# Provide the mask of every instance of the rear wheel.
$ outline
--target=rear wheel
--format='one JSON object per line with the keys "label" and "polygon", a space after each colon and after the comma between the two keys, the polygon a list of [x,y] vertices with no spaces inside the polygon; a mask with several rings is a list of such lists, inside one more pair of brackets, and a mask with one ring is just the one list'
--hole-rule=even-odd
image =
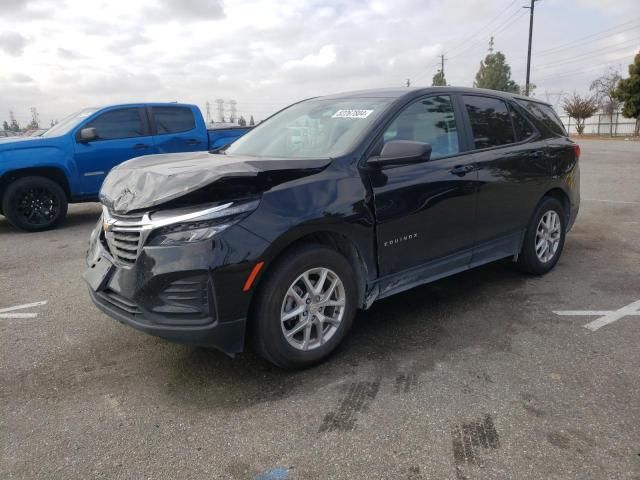
{"label": "rear wheel", "polygon": [[23,177],[11,183],[5,191],[2,201],[2,211],[12,225],[26,231],[40,231],[54,228],[65,218],[68,204],[65,192],[57,183],[45,177]]}
{"label": "rear wheel", "polygon": [[565,242],[566,216],[563,206],[556,198],[546,197],[538,205],[526,232],[522,250],[518,260],[519,267],[525,272],[537,275],[545,274],[553,268],[559,259]]}
{"label": "rear wheel", "polygon": [[334,250],[318,245],[306,245],[294,249],[279,260],[270,271],[261,286],[253,313],[254,319],[253,342],[259,354],[269,361],[283,368],[304,368],[323,361],[334,351],[349,330],[355,315],[357,296],[353,269],[347,260]]}

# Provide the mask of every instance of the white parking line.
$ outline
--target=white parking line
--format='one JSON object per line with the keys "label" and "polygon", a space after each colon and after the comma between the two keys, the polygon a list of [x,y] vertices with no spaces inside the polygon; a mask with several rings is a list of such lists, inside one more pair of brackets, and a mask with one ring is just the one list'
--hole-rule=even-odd
{"label": "white parking line", "polygon": [[[23,318],[35,318],[39,314],[34,313],[15,312],[16,310],[21,310],[40,306],[45,305],[48,301],[41,301],[37,302],[26,304],[0,309],[0,319]],[[15,313],[9,313],[14,311]]]}
{"label": "white parking line", "polygon": [[600,202],[604,203],[625,204],[640,205],[640,202],[632,201],[627,201],[611,200],[605,199],[587,198],[583,198],[580,200],[585,201]]}
{"label": "white parking line", "polygon": [[616,310],[609,311],[599,310],[587,310],[581,311],[577,310],[555,311],[553,313],[564,316],[599,316],[601,317],[584,325],[584,327],[594,332],[599,329],[609,324],[628,316],[640,316],[640,300],[639,300]]}

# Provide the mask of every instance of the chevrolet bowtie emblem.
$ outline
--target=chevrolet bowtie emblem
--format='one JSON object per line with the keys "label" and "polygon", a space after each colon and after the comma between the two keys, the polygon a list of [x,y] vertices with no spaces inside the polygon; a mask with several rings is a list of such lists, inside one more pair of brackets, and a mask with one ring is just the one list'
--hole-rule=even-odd
{"label": "chevrolet bowtie emblem", "polygon": [[109,230],[111,226],[113,224],[107,220],[103,220],[103,228],[104,232],[110,231]]}

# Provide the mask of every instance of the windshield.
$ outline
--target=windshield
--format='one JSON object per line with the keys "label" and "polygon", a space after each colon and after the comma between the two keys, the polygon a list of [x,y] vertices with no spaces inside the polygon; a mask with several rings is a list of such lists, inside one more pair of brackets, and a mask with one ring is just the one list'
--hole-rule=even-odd
{"label": "windshield", "polygon": [[348,152],[361,137],[363,133],[381,114],[385,108],[393,99],[371,98],[339,98],[310,100],[295,104],[270,118],[234,142],[225,152],[229,155],[244,155],[262,157],[273,157],[287,159],[312,158],[333,158]]}
{"label": "windshield", "polygon": [[45,133],[40,136],[45,137],[53,137],[63,135],[67,133],[89,116],[97,111],[99,108],[86,108],[65,118],[46,131]]}

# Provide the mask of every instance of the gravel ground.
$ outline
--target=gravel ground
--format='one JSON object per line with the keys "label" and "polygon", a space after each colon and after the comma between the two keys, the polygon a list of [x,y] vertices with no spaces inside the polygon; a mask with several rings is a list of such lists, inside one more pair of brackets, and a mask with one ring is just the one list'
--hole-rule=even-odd
{"label": "gravel ground", "polygon": [[508,260],[424,286],[376,303],[369,311],[360,313],[349,338],[330,361],[309,371],[282,372],[249,353],[231,359],[218,352],[168,343],[121,325],[97,311],[90,301],[81,277],[88,235],[100,211],[97,204],[72,206],[68,220],[60,230],[38,234],[19,233],[0,216],[0,309],[46,300],[46,304],[15,311],[39,314],[32,318],[3,318],[0,312],[0,479],[262,479],[640,479],[640,315],[628,315],[594,332],[583,326],[599,316],[558,316],[558,310],[617,310],[640,299],[640,143],[584,140],[582,144],[582,207],[557,269],[542,278],[522,276]]}

